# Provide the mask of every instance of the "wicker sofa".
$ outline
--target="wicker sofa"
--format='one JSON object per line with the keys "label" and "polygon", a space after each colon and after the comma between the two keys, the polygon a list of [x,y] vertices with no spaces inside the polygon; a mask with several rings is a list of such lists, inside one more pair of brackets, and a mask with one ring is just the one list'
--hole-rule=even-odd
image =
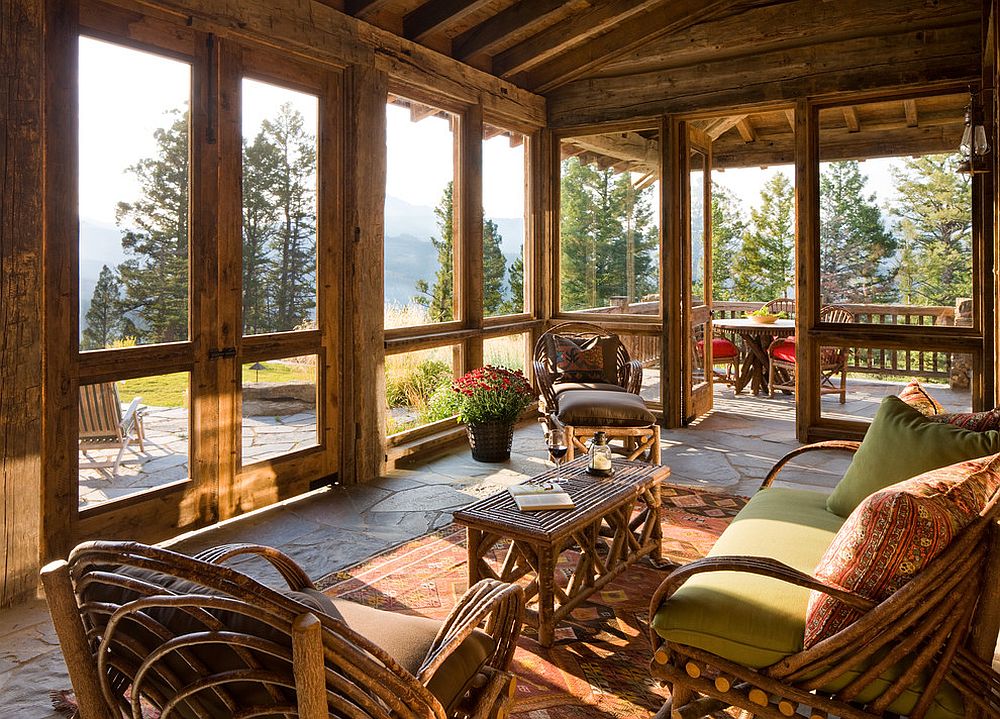
{"label": "wicker sofa", "polygon": [[[998,432],[970,432],[947,424],[931,422],[893,396],[884,401],[864,443],[833,441],[804,446],[784,457],[770,472],[759,491],[731,523],[707,557],[674,571],[659,587],[650,604],[653,678],[670,685],[671,698],[658,716],[685,719],[704,716],[730,706],[775,719],[799,713],[860,719],[896,715],[937,718],[1000,717],[1000,676],[990,666],[997,635],[1000,556],[996,553],[999,491],[994,491],[975,517],[936,558],[888,598],[878,601],[815,578],[814,572],[855,506],[878,490],[932,469],[1000,452]],[[856,453],[848,472],[832,495],[771,485],[787,462],[804,452],[838,450]],[[835,634],[805,649],[806,622],[813,590],[856,610],[859,618]]]}

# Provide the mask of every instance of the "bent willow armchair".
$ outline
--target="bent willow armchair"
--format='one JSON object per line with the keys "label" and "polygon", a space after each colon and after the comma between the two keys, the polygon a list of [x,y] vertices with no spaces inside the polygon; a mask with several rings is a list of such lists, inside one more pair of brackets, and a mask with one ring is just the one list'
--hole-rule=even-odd
{"label": "bent willow armchair", "polygon": [[[41,572],[48,602],[83,719],[143,718],[151,707],[162,719],[233,717],[392,719],[495,718],[507,714],[515,682],[508,670],[520,628],[524,593],[516,586],[485,579],[470,588],[444,622],[383,611],[322,595],[298,565],[277,550],[255,545],[228,545],[207,550],[194,557],[132,542],[88,542],[77,547],[66,561],[52,562]],[[287,591],[274,590],[221,563],[246,553],[267,559],[288,583]]]}
{"label": "bent willow armchair", "polygon": [[[651,620],[652,676],[669,686],[671,696],[657,718],[694,719],[734,706],[760,718],[783,719],[797,715],[818,717],[837,716],[846,719],[872,719],[905,715],[913,719],[997,719],[1000,715],[1000,675],[990,666],[997,638],[997,594],[1000,589],[997,572],[998,498],[995,494],[980,514],[927,567],[885,600],[877,602],[825,582],[767,556],[711,555],[673,571],[654,593],[649,617],[671,612],[675,618],[695,605],[703,621],[721,628],[722,638],[692,631],[657,632]],[[738,644],[732,616],[704,617],[724,599],[716,596],[752,577],[759,583],[760,577],[831,596],[861,613],[853,624],[803,650],[800,629],[797,649],[764,652],[759,645]],[[781,468],[794,456],[817,449],[857,450],[859,443],[833,440],[799,448],[782,459],[766,478],[762,488],[768,488]],[[768,629],[772,649],[779,622]],[[776,492],[815,494],[780,487]],[[723,586],[723,592],[706,590],[705,586]]]}

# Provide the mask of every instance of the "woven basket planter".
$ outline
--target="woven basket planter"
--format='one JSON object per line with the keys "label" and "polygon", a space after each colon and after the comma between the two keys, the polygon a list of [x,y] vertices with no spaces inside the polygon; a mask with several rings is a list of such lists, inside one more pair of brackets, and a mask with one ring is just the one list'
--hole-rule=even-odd
{"label": "woven basket planter", "polygon": [[501,462],[509,460],[511,451],[513,433],[514,427],[513,423],[501,421],[493,421],[475,424],[467,424],[466,428],[473,459],[480,462]]}

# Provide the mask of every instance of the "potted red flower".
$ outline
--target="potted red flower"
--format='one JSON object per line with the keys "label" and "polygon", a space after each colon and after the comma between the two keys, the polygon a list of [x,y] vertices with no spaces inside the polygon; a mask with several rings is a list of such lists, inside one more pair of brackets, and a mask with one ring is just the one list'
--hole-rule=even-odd
{"label": "potted red flower", "polygon": [[499,462],[509,460],[514,424],[524,410],[536,397],[521,371],[490,365],[470,371],[452,383],[454,407],[459,418],[466,426],[473,458],[482,462]]}

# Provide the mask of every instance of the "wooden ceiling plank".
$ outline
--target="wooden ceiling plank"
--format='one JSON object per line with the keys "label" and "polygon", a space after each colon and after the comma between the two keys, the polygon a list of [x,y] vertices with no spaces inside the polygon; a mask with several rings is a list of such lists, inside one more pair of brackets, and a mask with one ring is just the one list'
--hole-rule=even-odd
{"label": "wooden ceiling plank", "polygon": [[508,77],[528,70],[554,56],[571,48],[612,27],[617,23],[655,7],[662,0],[590,0],[591,9],[532,36],[493,57],[492,74],[501,77]]}
{"label": "wooden ceiling plank", "polygon": [[756,142],[757,138],[752,122],[749,116],[745,116],[737,122],[736,127],[741,137],[745,143],[751,143]]}
{"label": "wooden ceiling plank", "polygon": [[628,20],[616,23],[614,28],[578,48],[562,54],[528,73],[527,86],[540,93],[545,93],[578,78],[611,59],[627,53],[658,37],[677,32],[695,24],[702,23],[736,5],[740,0],[673,0],[669,3],[659,5],[647,13],[638,15]]}
{"label": "wooden ceiling plank", "polygon": [[345,0],[345,12],[358,18],[363,19],[370,17],[386,6],[390,4],[392,0]]}
{"label": "wooden ceiling plank", "polygon": [[491,0],[431,0],[424,3],[403,17],[403,33],[406,38],[419,42],[431,34],[442,29],[448,25],[458,21],[486,5]]}
{"label": "wooden ceiling plank", "polygon": [[842,112],[848,131],[853,133],[860,132],[861,126],[855,106],[846,106],[842,108]]}
{"label": "wooden ceiling plank", "polygon": [[915,127],[919,126],[919,121],[917,108],[915,99],[908,99],[903,101],[903,105],[906,118],[906,123],[908,127]]}
{"label": "wooden ceiling plank", "polygon": [[502,44],[510,37],[515,34],[522,36],[533,34],[571,14],[590,7],[588,0],[522,0],[516,4],[455,37],[452,43],[452,57],[464,61],[479,53],[489,53]]}

